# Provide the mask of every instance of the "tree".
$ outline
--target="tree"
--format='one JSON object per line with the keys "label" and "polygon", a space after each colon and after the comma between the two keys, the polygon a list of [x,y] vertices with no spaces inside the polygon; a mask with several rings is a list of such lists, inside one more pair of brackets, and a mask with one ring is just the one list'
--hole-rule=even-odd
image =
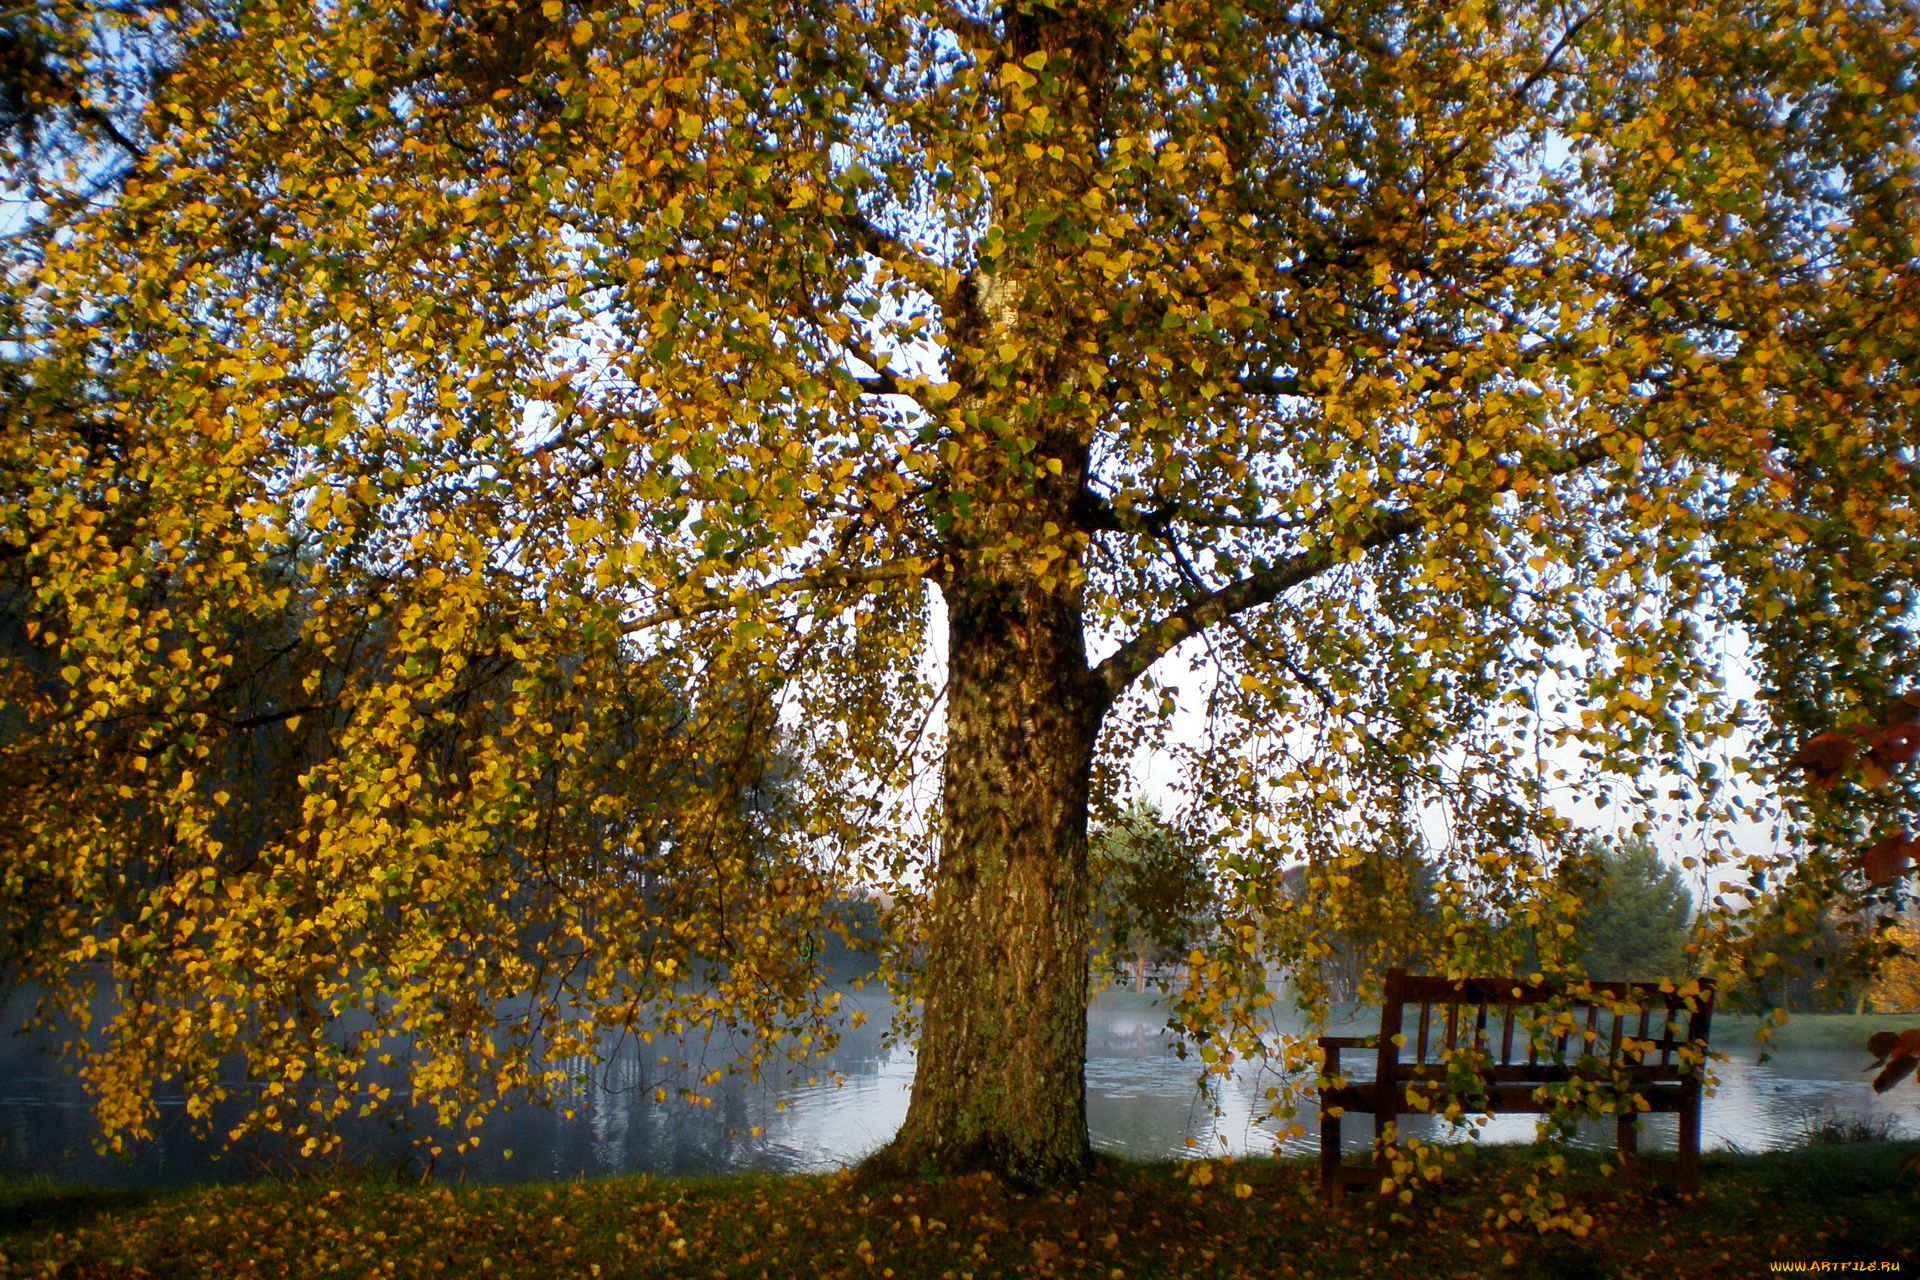
{"label": "tree", "polygon": [[1883,967],[1868,994],[1874,1012],[1920,1012],[1920,932],[1911,923],[1900,923],[1889,931],[1888,940],[1900,949]]}
{"label": "tree", "polygon": [[1130,970],[1136,992],[1145,990],[1148,963],[1181,962],[1207,934],[1214,895],[1202,853],[1152,804],[1136,800],[1115,822],[1098,828],[1090,838],[1096,910],[1106,942]]}
{"label": "tree", "polygon": [[1448,954],[1435,894],[1435,875],[1415,832],[1390,828],[1385,839],[1370,847],[1362,847],[1334,868],[1306,865],[1289,872],[1283,879],[1286,911],[1280,928],[1292,925],[1291,947],[1281,946],[1297,988],[1307,994],[1308,1001],[1357,1002],[1379,989],[1388,968],[1422,972]]}
{"label": "tree", "polygon": [[[184,1070],[198,1107],[230,1048],[311,1111],[267,1097],[252,1123],[325,1130],[378,1042],[341,1037],[331,1014],[360,1001],[386,1030],[428,1043],[414,1088],[459,1110],[542,1083],[533,1049],[654,1024],[741,1034],[750,1055],[817,1045],[835,1011],[784,942],[861,885],[889,884],[923,1010],[913,1101],[883,1163],[1071,1180],[1088,1159],[1082,1070],[1091,894],[1086,817],[1149,744],[1182,759],[1225,894],[1193,1021],[1253,1053],[1264,941],[1308,957],[1322,899],[1354,892],[1390,821],[1431,829],[1442,963],[1454,969],[1561,963],[1555,869],[1579,839],[1552,801],[1563,783],[1648,811],[1674,793],[1707,828],[1735,813],[1744,777],[1784,761],[1808,729],[1911,682],[1915,555],[1915,17],[1904,8],[1853,4],[1079,5],[1060,0],[600,5],[584,0],[150,7],[69,1],[7,15],[7,121],[61,122],[63,145],[17,144],[27,199],[9,247],[0,555],[26,603],[7,694],[85,774],[10,815],[1,892],[27,908],[26,971],[99,974],[126,1010],[90,1069],[111,1126],[138,1130],[156,1078]],[[233,733],[234,636],[276,604],[261,573],[309,528],[299,652],[339,729],[300,780],[299,821],[244,859],[215,833],[228,796],[200,762]],[[778,840],[751,842],[728,816],[756,740],[804,724],[806,785]],[[1910,779],[1864,800],[1843,789],[1782,816],[1827,841],[1913,800]],[[666,804],[678,836],[642,877],[600,835]],[[601,699],[613,688],[677,691],[607,744]],[[931,745],[940,763],[937,823],[908,822],[907,778]],[[1754,706],[1724,694],[1730,632],[1748,636],[1763,689]],[[1200,742],[1170,740],[1183,656],[1211,721]],[[700,786],[672,795],[618,784],[668,755]],[[389,628],[381,664],[354,661],[366,619]],[[935,620],[944,619],[944,682],[925,662]],[[491,663],[516,673],[480,694],[466,673]],[[1289,900],[1281,878],[1304,862],[1313,893]]]}
{"label": "tree", "polygon": [[1726,1005],[1734,1009],[1762,1013],[1866,1012],[1876,973],[1898,973],[1893,938],[1886,927],[1892,922],[1869,911],[1846,910],[1836,903],[1797,912],[1791,902],[1770,903],[1746,925],[1748,953],[1757,952],[1767,962],[1731,972],[1723,986]]}
{"label": "tree", "polygon": [[1676,868],[1662,859],[1649,840],[1631,838],[1616,844],[1597,842],[1588,847],[1595,864],[1590,894],[1578,919],[1576,935],[1586,969],[1595,979],[1647,981],[1684,976],[1687,967],[1684,949],[1693,912],[1693,901]]}

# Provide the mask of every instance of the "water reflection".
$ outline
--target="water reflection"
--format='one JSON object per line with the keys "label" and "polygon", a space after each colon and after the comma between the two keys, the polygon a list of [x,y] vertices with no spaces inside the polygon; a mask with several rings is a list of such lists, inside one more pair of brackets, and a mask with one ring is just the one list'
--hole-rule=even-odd
{"label": "water reflection", "polygon": [[[848,1030],[831,1063],[842,1081],[729,1081],[702,1107],[676,1096],[690,1075],[658,1066],[653,1050],[631,1045],[604,1063],[567,1064],[590,1081],[573,1118],[540,1108],[519,1108],[490,1118],[478,1153],[440,1157],[437,1176],[506,1181],[631,1172],[677,1174],[732,1169],[803,1170],[837,1167],[881,1146],[903,1119],[914,1068],[911,1051],[882,1043],[887,1010],[883,994],[855,992],[848,1001],[868,1014],[864,1026]],[[1090,1125],[1100,1148],[1144,1159],[1194,1152],[1265,1153],[1274,1148],[1271,1123],[1261,1123],[1269,1077],[1231,1080],[1209,1097],[1196,1088],[1200,1065],[1164,1028],[1164,1014],[1143,996],[1105,992],[1090,1011],[1087,1086]],[[264,1166],[264,1150],[227,1152],[192,1132],[178,1097],[162,1098],[160,1136],[123,1159],[95,1154],[93,1120],[78,1082],[30,1038],[0,1040],[0,1175],[36,1173],[108,1184],[159,1184],[250,1176]],[[1852,1048],[1785,1051],[1763,1065],[1751,1040],[1725,1036],[1717,1090],[1704,1109],[1704,1145],[1760,1151],[1797,1142],[1810,1113],[1905,1125],[1908,1090],[1875,1096],[1860,1073],[1861,1054]],[[349,1131],[345,1160],[419,1170],[415,1132],[367,1120]],[[1528,1141],[1534,1133],[1532,1116],[1505,1116],[1484,1127],[1483,1141]],[[1672,1145],[1675,1116],[1648,1117],[1644,1148]],[[1283,1142],[1284,1151],[1313,1151],[1316,1118],[1310,1111],[1297,1117],[1308,1135]],[[1457,1137],[1428,1117],[1402,1122],[1425,1137]],[[1586,1126],[1579,1142],[1611,1146],[1610,1125]],[[1348,1120],[1348,1147],[1366,1141],[1368,1118]]]}

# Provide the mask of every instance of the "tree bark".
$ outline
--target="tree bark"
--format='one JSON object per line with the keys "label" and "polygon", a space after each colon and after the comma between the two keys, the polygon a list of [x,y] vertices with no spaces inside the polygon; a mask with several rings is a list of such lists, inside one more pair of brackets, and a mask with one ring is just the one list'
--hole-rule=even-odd
{"label": "tree bark", "polygon": [[949,587],[949,731],[943,778],[941,846],[933,885],[917,1074],[905,1124],[877,1163],[895,1172],[991,1170],[1020,1184],[1070,1183],[1084,1175],[1090,1153],[1084,1090],[1090,899],[1087,847],[1087,807],[1093,746],[1107,698],[1089,678],[1077,600],[1025,582]]}

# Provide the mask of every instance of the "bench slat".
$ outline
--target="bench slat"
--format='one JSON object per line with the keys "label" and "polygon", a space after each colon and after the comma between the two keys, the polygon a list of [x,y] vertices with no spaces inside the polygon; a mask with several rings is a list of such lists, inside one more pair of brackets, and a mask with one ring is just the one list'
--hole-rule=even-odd
{"label": "bench slat", "polygon": [[1374,1048],[1377,1042],[1375,1036],[1328,1036],[1320,1036],[1317,1043],[1323,1048],[1339,1049],[1350,1048]]}
{"label": "bench slat", "polygon": [[[1491,1083],[1563,1083],[1573,1079],[1606,1081],[1617,1078],[1630,1083],[1680,1081],[1692,1078],[1689,1072],[1677,1065],[1659,1066],[1655,1065],[1605,1064],[1584,1068],[1572,1065],[1546,1063],[1531,1067],[1519,1065],[1485,1065],[1473,1074],[1479,1079]],[[1441,1083],[1448,1079],[1446,1064],[1419,1065],[1404,1065],[1396,1075],[1397,1079],[1427,1083]]]}
{"label": "bench slat", "polygon": [[[1353,1084],[1322,1091],[1320,1105],[1329,1110],[1337,1108],[1344,1114],[1392,1115],[1445,1114],[1445,1092],[1422,1090],[1415,1081],[1383,1103],[1374,1084]],[[1555,1099],[1536,1097],[1542,1085],[1526,1082],[1513,1084],[1494,1084],[1462,1110],[1470,1114],[1547,1113],[1557,1106]],[[1631,1109],[1616,1114],[1634,1115],[1676,1113],[1683,1109],[1692,1096],[1693,1084],[1678,1081],[1635,1087],[1630,1098]],[[1417,1105],[1413,1100],[1417,1096],[1428,1105]]]}
{"label": "bench slat", "polygon": [[[1553,983],[1535,984],[1508,979],[1490,978],[1453,979],[1434,975],[1405,975],[1401,998],[1408,1003],[1427,1001],[1437,1004],[1537,1005],[1568,997],[1568,986]],[[1700,979],[1700,990],[1690,996],[1680,991],[1662,992],[1658,984],[1621,981],[1593,981],[1577,987],[1584,994],[1568,1001],[1576,1006],[1599,1002],[1613,1002],[1636,1005],[1652,1003],[1683,1009],[1691,1002],[1698,1003],[1709,998],[1711,980]]]}

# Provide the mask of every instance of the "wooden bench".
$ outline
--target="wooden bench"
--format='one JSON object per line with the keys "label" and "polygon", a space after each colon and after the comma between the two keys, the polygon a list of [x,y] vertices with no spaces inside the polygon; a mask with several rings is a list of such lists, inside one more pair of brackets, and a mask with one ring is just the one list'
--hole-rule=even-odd
{"label": "wooden bench", "polygon": [[[1646,1169],[1672,1174],[1683,1192],[1697,1191],[1703,1074],[1714,996],[1712,979],[1676,983],[1592,982],[1568,988],[1499,978],[1450,979],[1388,971],[1379,1034],[1367,1037],[1323,1036],[1319,1042],[1325,1054],[1321,1093],[1321,1184],[1330,1204],[1346,1185],[1379,1186],[1391,1175],[1386,1141],[1397,1116],[1407,1114],[1544,1113],[1580,1099],[1615,1115],[1621,1182],[1630,1184]],[[1637,1155],[1636,1116],[1659,1111],[1679,1114],[1678,1159],[1657,1160]],[[1345,1112],[1374,1116],[1374,1161],[1358,1166],[1341,1164],[1340,1117]],[[1373,1049],[1376,1061],[1374,1080],[1348,1084],[1340,1078],[1342,1049]]]}

